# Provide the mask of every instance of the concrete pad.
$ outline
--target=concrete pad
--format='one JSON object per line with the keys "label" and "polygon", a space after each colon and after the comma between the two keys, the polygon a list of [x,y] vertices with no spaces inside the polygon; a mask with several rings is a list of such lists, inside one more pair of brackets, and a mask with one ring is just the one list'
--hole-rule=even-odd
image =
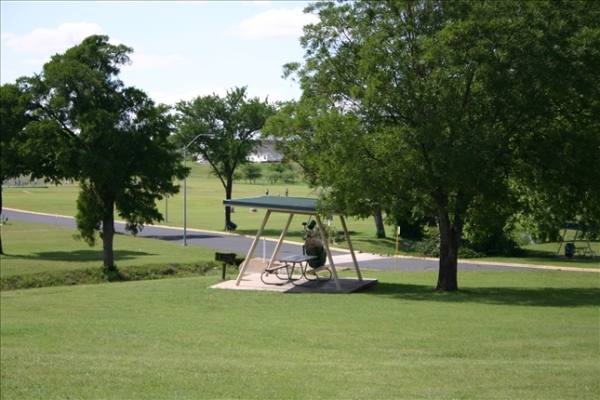
{"label": "concrete pad", "polygon": [[[367,253],[355,253],[356,258],[358,263],[366,261],[379,260],[384,259],[384,257],[375,254]],[[335,255],[332,257],[336,267],[340,264],[352,263],[353,261],[350,253],[347,254]]]}
{"label": "concrete pad", "polygon": [[352,293],[376,285],[377,279],[364,279],[361,281],[357,279],[341,278],[338,280],[342,290],[337,290],[334,280],[322,281],[316,282],[303,279],[297,281],[293,284],[282,280],[282,284],[272,285],[266,284],[261,281],[259,273],[250,273],[245,275],[241,281],[239,286],[235,286],[235,280],[224,281],[214,285],[210,288],[220,289],[241,290],[270,291],[286,293]]}

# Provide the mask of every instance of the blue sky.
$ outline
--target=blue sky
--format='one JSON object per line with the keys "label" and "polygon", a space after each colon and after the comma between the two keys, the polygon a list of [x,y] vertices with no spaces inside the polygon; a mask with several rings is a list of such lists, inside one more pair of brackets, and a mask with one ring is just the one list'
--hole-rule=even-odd
{"label": "blue sky", "polygon": [[302,60],[303,51],[299,43],[303,25],[315,21],[316,17],[301,12],[308,2],[303,1],[98,1],[26,2],[1,0],[1,52],[0,79],[2,83],[11,82],[20,76],[39,72],[52,54],[63,51],[79,42],[86,36],[96,33],[107,34],[113,43],[122,43],[134,48],[131,65],[124,67],[121,76],[125,83],[144,90],[157,101],[170,103],[212,93],[223,95],[230,87],[246,85],[250,95],[273,100],[285,100],[299,97],[300,91],[295,83],[281,78],[283,63]]}

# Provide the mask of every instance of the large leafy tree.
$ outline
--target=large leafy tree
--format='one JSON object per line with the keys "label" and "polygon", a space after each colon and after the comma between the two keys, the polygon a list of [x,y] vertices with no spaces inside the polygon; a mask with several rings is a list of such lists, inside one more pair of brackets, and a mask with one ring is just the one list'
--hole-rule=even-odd
{"label": "large leafy tree", "polygon": [[[7,180],[28,173],[27,165],[24,162],[22,155],[21,148],[25,139],[24,134],[24,129],[30,118],[27,113],[27,107],[28,103],[26,93],[23,93],[16,84],[5,84],[0,87],[0,215],[2,212],[2,185]],[[1,232],[0,233],[0,254],[4,254],[3,251]]]}
{"label": "large leafy tree", "polygon": [[115,269],[113,246],[115,209],[120,217],[127,221],[127,230],[135,234],[146,224],[163,219],[156,206],[156,200],[177,192],[179,187],[173,184],[174,178],[182,178],[186,172],[181,164],[181,155],[169,139],[173,123],[165,107],[155,105],[145,93],[133,87],[126,86],[118,77],[121,66],[129,61],[128,55],[132,50],[127,46],[110,44],[107,36],[90,36],[80,44],[52,57],[44,66],[42,74],[20,81],[21,87],[30,94],[32,101],[31,116],[35,119],[26,126],[26,157],[31,165],[37,165],[32,174],[57,179],[70,178],[80,183],[76,220],[80,234],[90,245],[94,244],[96,232],[100,232],[103,244],[103,264],[106,269]]}
{"label": "large leafy tree", "polygon": [[365,218],[373,216],[375,221],[376,237],[385,238],[385,231],[381,212],[383,207],[391,201],[388,190],[389,183],[384,183],[386,175],[381,173],[386,167],[386,161],[378,159],[374,153],[370,152],[363,142],[372,139],[372,135],[366,135],[364,127],[356,116],[348,112],[344,114],[331,110],[325,113],[319,110],[316,104],[318,100],[305,96],[301,102],[291,102],[281,105],[277,114],[270,118],[265,125],[264,132],[274,136],[282,136],[286,139],[277,144],[288,159],[294,160],[301,166],[310,185],[324,188],[324,198],[331,207],[349,214]]}
{"label": "large leafy tree", "polygon": [[[224,97],[220,97],[216,94],[198,97],[190,101],[183,101],[177,104],[176,108],[178,112],[178,125],[177,142],[183,147],[188,147],[189,153],[202,156],[210,165],[222,184],[225,191],[225,198],[230,200],[233,192],[234,174],[238,167],[247,161],[247,158],[259,142],[258,136],[267,118],[273,113],[273,109],[268,103],[257,98],[248,99],[245,87],[237,87],[227,92]],[[229,229],[231,225],[231,208],[225,207],[225,230]]]}
{"label": "large leafy tree", "polygon": [[[505,214],[507,204],[545,204],[547,214],[573,218],[584,213],[587,219],[598,221],[600,169],[598,117],[598,52],[600,44],[597,3],[573,2],[422,1],[324,2],[309,6],[308,11],[318,13],[320,22],[306,27],[302,42],[306,52],[304,63],[287,65],[288,73],[296,73],[304,92],[300,101],[282,112],[268,128],[297,142],[294,153],[305,160],[317,183],[329,188],[329,201],[342,205],[362,200],[380,199],[415,215],[437,220],[441,236],[438,290],[457,290],[457,256],[465,225],[473,224],[499,209]],[[360,184],[353,190],[348,183],[348,176],[356,176]],[[579,140],[586,149],[580,152],[560,145],[574,146]],[[343,170],[345,174],[326,172]],[[365,176],[372,184],[364,185]]]}

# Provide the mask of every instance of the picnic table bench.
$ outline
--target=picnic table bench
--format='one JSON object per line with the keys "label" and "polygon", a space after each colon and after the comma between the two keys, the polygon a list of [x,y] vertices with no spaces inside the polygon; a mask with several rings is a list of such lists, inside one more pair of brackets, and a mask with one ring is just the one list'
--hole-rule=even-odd
{"label": "picnic table bench", "polygon": [[[332,276],[331,272],[325,265],[318,268],[314,268],[310,267],[309,261],[317,259],[317,256],[309,255],[291,255],[279,259],[279,264],[265,269],[261,275],[261,281],[266,284],[271,285],[282,285],[286,283],[290,283],[295,284],[295,282],[303,278],[309,281],[313,281],[330,280]],[[318,277],[317,272],[327,271],[330,275],[326,278]],[[279,281],[273,282],[267,281],[266,278],[271,275],[274,275]],[[294,272],[299,265],[300,269],[300,276],[294,277]]]}

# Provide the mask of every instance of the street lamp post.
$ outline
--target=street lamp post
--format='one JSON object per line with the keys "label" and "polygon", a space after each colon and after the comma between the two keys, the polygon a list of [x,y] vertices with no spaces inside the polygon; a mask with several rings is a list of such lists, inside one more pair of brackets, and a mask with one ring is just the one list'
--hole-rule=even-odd
{"label": "street lamp post", "polygon": [[[184,177],[183,187],[184,201],[183,220],[184,224],[183,237],[183,246],[187,246],[187,180],[185,175]],[[200,136],[206,136],[211,134],[206,134],[202,133],[197,135],[186,145],[183,148],[184,167],[186,167],[187,151],[188,147],[194,143]]]}

